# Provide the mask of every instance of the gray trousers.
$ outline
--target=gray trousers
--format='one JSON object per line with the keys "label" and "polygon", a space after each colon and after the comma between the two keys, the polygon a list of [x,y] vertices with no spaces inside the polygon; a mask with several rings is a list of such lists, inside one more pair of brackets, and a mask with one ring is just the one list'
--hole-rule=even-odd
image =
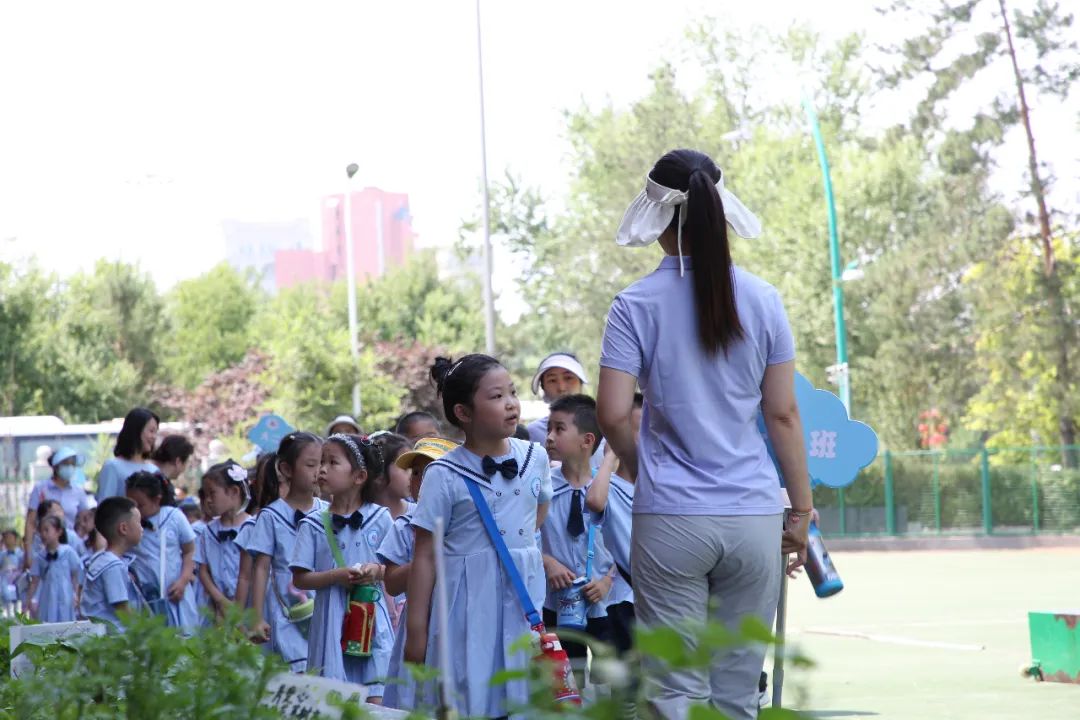
{"label": "gray trousers", "polygon": [[[687,623],[720,622],[737,631],[742,618],[753,614],[771,627],[775,615],[781,582],[781,550],[782,515],[760,516],[693,516],[633,514],[631,571],[638,622],[646,628],[675,627],[691,649],[697,645],[694,631],[683,626]],[[645,697],[654,715],[671,720],[685,720],[691,704],[707,702],[733,720],[752,720],[757,716],[759,677],[763,667],[765,647],[749,646],[715,656],[709,669],[668,671],[660,661],[645,659]]]}

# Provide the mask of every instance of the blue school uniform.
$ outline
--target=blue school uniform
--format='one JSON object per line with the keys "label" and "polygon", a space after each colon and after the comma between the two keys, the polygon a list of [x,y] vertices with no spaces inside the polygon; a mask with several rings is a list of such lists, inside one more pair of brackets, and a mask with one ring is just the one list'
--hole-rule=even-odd
{"label": "blue school uniform", "polygon": [[[388,680],[383,696],[383,706],[398,708],[412,708],[414,704],[414,689],[410,681],[411,675],[404,663],[404,649],[406,638],[406,624],[407,608],[406,595],[403,593],[394,600],[400,598],[399,615],[387,676]],[[411,514],[407,513],[396,518],[393,525],[379,546],[377,554],[380,562],[384,564],[392,563],[401,567],[412,562],[414,551],[414,534]]]}
{"label": "blue school uniform", "polygon": [[[246,550],[255,557],[260,554],[270,556],[271,564],[264,606],[264,617],[270,628],[271,648],[289,664],[294,672],[304,672],[307,666],[309,621],[290,623],[287,614],[287,607],[300,602],[296,588],[291,588],[292,574],[289,564],[293,554],[299,523],[306,514],[324,510],[329,504],[316,497],[312,508],[306,512],[295,510],[283,499],[278,499],[260,511],[246,539]],[[304,596],[315,597],[311,591],[303,591]]]}
{"label": "blue school uniform", "polygon": [[18,602],[18,581],[21,574],[25,555],[23,549],[20,547],[13,550],[0,549],[0,603],[11,604]]}
{"label": "blue school uniform", "polygon": [[[238,580],[240,559],[242,550],[237,541],[241,528],[255,524],[255,518],[249,517],[237,526],[224,527],[219,518],[212,520],[205,528],[197,542],[195,559],[198,565],[208,565],[211,578],[219,590],[230,600],[235,599]],[[210,595],[206,593],[206,606],[210,605]]]}
{"label": "blue school uniform", "polygon": [[93,554],[85,564],[85,583],[82,595],[81,612],[88,619],[97,619],[108,623],[119,632],[124,632],[124,627],[116,612],[115,604],[127,603],[130,611],[140,607],[139,595],[132,582],[128,562],[107,550]]}
{"label": "blue school uniform", "polygon": [[[621,583],[629,590],[630,564],[632,517],[632,510],[634,498],[634,485],[618,476],[613,474],[610,481],[607,505],[602,512],[592,514],[593,522],[602,527],[605,545],[619,571],[616,584]],[[633,602],[632,589],[628,601]],[[612,593],[618,589],[613,585]]]}
{"label": "blue school uniform", "polygon": [[[317,590],[309,634],[308,655],[308,669],[317,671],[324,677],[368,686],[370,696],[381,697],[395,638],[384,593],[376,604],[376,619],[371,658],[344,656],[341,646],[341,632],[351,592],[340,584]],[[347,524],[342,527],[332,526],[346,565],[373,563],[378,562],[376,551],[394,522],[385,507],[368,502],[358,509],[361,525],[355,529]],[[328,571],[337,567],[325,533],[321,511],[307,515],[301,522],[290,564],[292,568],[318,572]]]}
{"label": "blue school uniform", "polygon": [[[184,513],[175,507],[161,507],[158,513],[144,520],[144,529],[142,539],[132,553],[131,569],[144,596],[155,590],[165,599],[166,619],[169,626],[190,630],[198,626],[199,617],[195,599],[194,589],[190,582],[185,588],[183,596],[178,603],[167,600],[167,590],[180,576],[183,562],[181,545],[194,542],[195,535]],[[161,549],[164,541],[164,576],[161,575]]]}
{"label": "blue school uniform", "polygon": [[39,607],[39,619],[44,623],[70,622],[75,620],[74,593],[75,587],[72,580],[73,573],[76,577],[81,576],[81,563],[75,550],[70,545],[60,544],[54,554],[46,551],[35,557],[31,569],[31,576],[41,578],[38,597]]}
{"label": "blue school uniform", "polygon": [[126,495],[126,482],[129,477],[138,471],[160,472],[156,465],[149,461],[140,463],[131,461],[120,457],[112,457],[104,463],[97,477],[97,490],[96,497],[99,502],[109,497]]}
{"label": "blue school uniform", "polygon": [[[449,627],[440,627],[437,612],[430,616],[426,663],[436,667],[438,643],[448,641],[456,659],[450,688],[460,714],[475,717],[499,717],[528,702],[527,682],[519,679],[493,688],[489,680],[502,670],[527,670],[532,655],[528,651],[510,649],[531,631],[516,594],[482,522],[464,478],[475,480],[490,508],[501,535],[537,609],[545,598],[545,577],[541,554],[535,540],[537,505],[551,500],[551,481],[548,455],[540,445],[510,438],[510,454],[493,459],[499,463],[514,459],[519,470],[508,479],[498,471],[492,477],[483,472],[482,458],[461,445],[426,468],[413,525],[431,531],[440,517],[445,529],[446,576],[435,582],[446,582]],[[435,705],[432,688],[426,688],[421,704]]]}
{"label": "blue school uniform", "polygon": [[[588,527],[593,521],[585,507],[585,497],[591,482],[576,490],[568,484],[560,468],[552,470],[553,496],[550,509],[541,530],[543,552],[559,561],[578,577],[584,577],[586,568],[588,545]],[[594,556],[590,581],[600,579],[611,571],[613,560],[605,545],[604,533],[598,527],[594,537]],[[587,618],[605,618],[607,606],[628,600],[629,587],[613,581],[611,590],[603,602],[588,605]],[[579,503],[585,530],[575,537],[566,529],[572,505],[575,501]],[[559,591],[548,590],[544,604],[544,608],[557,613],[559,606]]]}

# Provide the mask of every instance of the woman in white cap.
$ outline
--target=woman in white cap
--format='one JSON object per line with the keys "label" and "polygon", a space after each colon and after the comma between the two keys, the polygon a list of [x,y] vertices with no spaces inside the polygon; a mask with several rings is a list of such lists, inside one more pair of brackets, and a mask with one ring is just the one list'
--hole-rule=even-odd
{"label": "woman in white cap", "polygon": [[79,512],[91,508],[90,499],[83,486],[86,479],[82,469],[85,463],[85,457],[71,447],[61,447],[51,454],[48,461],[52,470],[52,476],[36,484],[28,497],[24,536],[25,553],[24,562],[28,568],[32,558],[32,549],[37,530],[37,512],[39,505],[48,500],[56,501],[63,509],[67,528],[73,528]]}
{"label": "woman in white cap", "polygon": [[[574,354],[569,352],[558,352],[550,355],[542,360],[532,380],[532,390],[535,395],[542,395],[543,400],[549,404],[560,398],[581,393],[584,385],[588,383],[583,366]],[[546,444],[549,417],[545,416],[534,421],[527,426],[530,441]]]}
{"label": "woman in white cap", "polygon": [[[617,295],[610,310],[603,343],[598,394],[598,417],[607,440],[622,461],[622,474],[636,480],[633,509],[631,566],[638,621],[647,627],[676,627],[692,648],[698,640],[682,621],[706,618],[734,627],[747,615],[772,623],[778,600],[783,552],[796,552],[793,567],[803,563],[812,504],[801,423],[794,395],[794,342],[778,291],[731,262],[726,225],[743,237],[757,237],[761,223],[724,187],[722,172],[708,156],[692,150],[676,150],[659,159],[646,180],[646,187],[627,211],[616,237],[621,246],[643,246],[658,240],[666,254],[658,269]],[[716,658],[708,670],[669,670],[647,665],[647,696],[654,711],[665,718],[685,718],[692,703],[707,702],[733,720],[755,718],[764,648],[747,646]],[[785,515],[778,477],[756,424],[760,407],[794,508]],[[632,422],[635,386],[639,383],[645,400],[638,447]]]}

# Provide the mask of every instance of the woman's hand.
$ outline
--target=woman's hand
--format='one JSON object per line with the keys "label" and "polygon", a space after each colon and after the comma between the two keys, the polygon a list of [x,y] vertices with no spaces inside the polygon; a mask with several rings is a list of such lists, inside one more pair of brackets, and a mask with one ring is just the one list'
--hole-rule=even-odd
{"label": "woman's hand", "polygon": [[572,572],[553,557],[546,555],[544,557],[544,567],[549,585],[553,590],[561,590],[570,587],[573,583],[576,577]]}
{"label": "woman's hand", "polygon": [[612,580],[610,576],[606,576],[587,584],[581,589],[585,597],[591,604],[596,604],[604,600],[610,591],[612,586]]}
{"label": "woman's hand", "polygon": [[785,571],[790,575],[805,564],[807,555],[808,537],[810,522],[810,516],[801,517],[788,513],[785,520],[781,546],[782,554],[794,554]]}

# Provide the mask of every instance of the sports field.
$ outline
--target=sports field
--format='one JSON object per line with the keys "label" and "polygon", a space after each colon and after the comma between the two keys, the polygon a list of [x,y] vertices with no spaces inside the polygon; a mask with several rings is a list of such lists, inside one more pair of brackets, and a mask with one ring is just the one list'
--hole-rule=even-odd
{"label": "sports field", "polygon": [[871,718],[877,720],[977,720],[1080,720],[1080,686],[1021,679],[1019,668],[1031,659],[1026,614],[1029,610],[1080,610],[1080,548],[1060,549],[871,553],[865,552],[835,553],[834,561],[847,586],[837,597],[817,599],[805,575],[790,584],[789,637],[818,664],[813,670],[790,669],[785,687],[785,707],[800,709],[812,718]]}

